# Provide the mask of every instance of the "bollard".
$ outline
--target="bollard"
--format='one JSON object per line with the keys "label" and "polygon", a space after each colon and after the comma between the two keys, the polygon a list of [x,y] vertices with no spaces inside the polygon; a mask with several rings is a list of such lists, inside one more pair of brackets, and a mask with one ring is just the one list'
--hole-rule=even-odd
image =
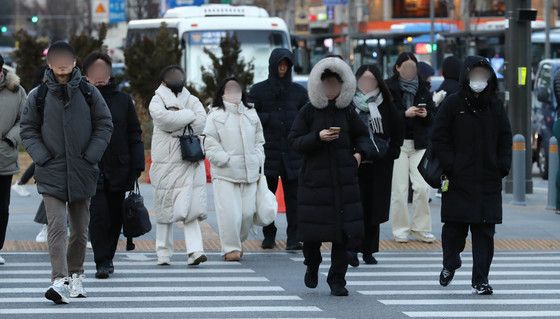
{"label": "bollard", "polygon": [[551,137],[549,141],[548,164],[548,202],[547,209],[552,210],[556,210],[557,200],[557,190],[556,179],[559,166],[558,143],[556,137]]}
{"label": "bollard", "polygon": [[518,134],[513,137],[512,152],[512,161],[513,193],[513,199],[512,204],[515,205],[526,206],[526,183],[525,179],[526,175],[526,170],[525,166],[526,162],[525,155],[526,149],[525,140],[524,136]]}

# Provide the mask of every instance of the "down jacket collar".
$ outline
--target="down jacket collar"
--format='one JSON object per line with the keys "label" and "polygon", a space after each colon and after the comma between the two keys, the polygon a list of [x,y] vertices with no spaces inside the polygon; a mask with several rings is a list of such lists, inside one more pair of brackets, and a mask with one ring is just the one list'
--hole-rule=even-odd
{"label": "down jacket collar", "polygon": [[356,79],[349,65],[344,61],[339,58],[333,57],[329,57],[318,62],[312,70],[309,76],[308,85],[309,90],[308,93],[311,104],[318,109],[323,109],[327,107],[329,103],[328,99],[323,91],[321,76],[327,69],[338,74],[341,78],[343,82],[341,93],[337,98],[335,104],[338,109],[343,109],[350,105],[356,91]]}
{"label": "down jacket collar", "polygon": [[168,108],[184,109],[188,101],[191,94],[186,88],[183,88],[182,92],[176,95],[167,87],[165,85],[161,84],[155,92],[162,100],[165,106]]}
{"label": "down jacket collar", "polygon": [[20,79],[15,73],[11,72],[4,71],[0,71],[4,73],[4,78],[0,83],[0,90],[6,88],[12,92],[16,92],[19,88],[20,83]]}

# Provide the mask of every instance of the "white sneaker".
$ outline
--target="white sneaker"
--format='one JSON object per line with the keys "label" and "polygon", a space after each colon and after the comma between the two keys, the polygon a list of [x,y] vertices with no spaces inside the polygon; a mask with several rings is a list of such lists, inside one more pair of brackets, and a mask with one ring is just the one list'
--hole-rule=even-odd
{"label": "white sneaker", "polygon": [[5,263],[5,259],[0,256],[0,265],[4,265]]}
{"label": "white sneaker", "polygon": [[189,266],[194,266],[198,265],[207,261],[207,256],[202,252],[194,252],[190,254],[189,255],[187,261]]}
{"label": "white sneaker", "polygon": [[27,197],[31,195],[30,194],[23,186],[16,183],[17,184],[12,185],[11,188],[14,192],[16,192],[19,196],[23,197]]}
{"label": "white sneaker", "polygon": [[86,298],[87,294],[83,287],[83,280],[85,279],[85,275],[81,274],[82,275],[75,274],[74,273],[70,279],[69,290],[69,294],[71,298]]}
{"label": "white sneaker", "polygon": [[436,237],[432,234],[429,232],[423,232],[411,231],[411,234],[416,240],[421,241],[427,243],[431,243],[435,241],[436,239]]}
{"label": "white sneaker", "polygon": [[58,278],[54,282],[45,293],[45,298],[52,301],[56,304],[69,304],[69,286],[67,278]]}
{"label": "white sneaker", "polygon": [[92,246],[91,241],[88,241],[86,246],[88,250],[89,249],[92,249]]}
{"label": "white sneaker", "polygon": [[394,239],[396,242],[401,243],[408,243],[409,239],[408,236],[395,236]]}
{"label": "white sneaker", "polygon": [[162,266],[167,266],[171,264],[170,261],[170,257],[160,256],[162,257],[158,257],[158,260],[157,265]]}
{"label": "white sneaker", "polygon": [[46,243],[48,239],[48,225],[43,225],[41,230],[36,237],[35,241],[38,243]]}

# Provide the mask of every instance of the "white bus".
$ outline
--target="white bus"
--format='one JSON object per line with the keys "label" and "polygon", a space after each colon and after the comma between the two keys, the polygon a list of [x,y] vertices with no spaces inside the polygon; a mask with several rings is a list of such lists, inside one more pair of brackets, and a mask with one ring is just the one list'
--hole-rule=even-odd
{"label": "white bus", "polygon": [[146,36],[153,38],[164,21],[168,27],[180,40],[182,52],[181,64],[186,71],[187,82],[199,88],[202,84],[202,66],[207,68],[211,66],[211,60],[203,51],[203,47],[207,48],[219,57],[222,55],[219,45],[221,38],[236,36],[240,43],[241,51],[240,56],[247,62],[251,61],[254,65],[254,83],[264,80],[268,77],[268,61],[271,51],[275,48],[290,48],[290,35],[285,22],[281,18],[270,17],[264,9],[253,6],[204,5],[196,7],[178,7],[167,11],[161,19],[133,20],[128,25],[126,46],[128,46]]}

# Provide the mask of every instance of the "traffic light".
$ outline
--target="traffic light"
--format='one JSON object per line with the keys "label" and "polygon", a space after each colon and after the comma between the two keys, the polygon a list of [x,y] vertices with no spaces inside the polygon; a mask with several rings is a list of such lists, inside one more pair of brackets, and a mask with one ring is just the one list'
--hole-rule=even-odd
{"label": "traffic light", "polygon": [[0,32],[2,33],[6,33],[8,31],[8,27],[4,25],[3,24],[0,28]]}
{"label": "traffic light", "polygon": [[31,22],[35,24],[39,22],[39,17],[36,15],[35,15],[31,17]]}

